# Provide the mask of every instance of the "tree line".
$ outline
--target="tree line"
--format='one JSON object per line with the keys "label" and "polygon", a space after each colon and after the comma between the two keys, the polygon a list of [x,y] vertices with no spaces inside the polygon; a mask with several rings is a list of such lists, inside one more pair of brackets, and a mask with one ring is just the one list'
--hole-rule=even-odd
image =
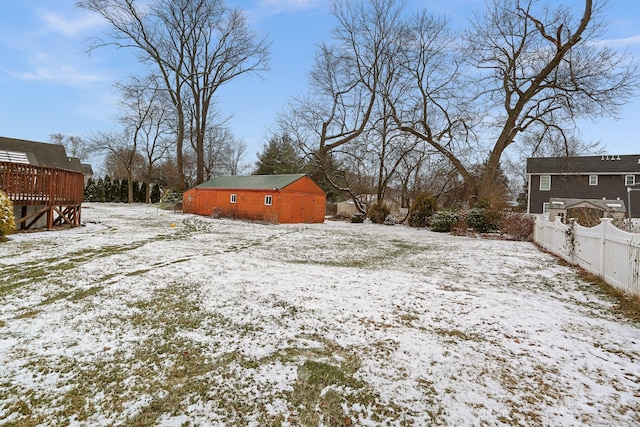
{"label": "tree line", "polygon": [[84,189],[84,200],[88,202],[118,202],[129,203],[129,188],[133,188],[133,203],[158,203],[161,198],[161,192],[160,187],[157,183],[152,185],[149,191],[151,197],[147,202],[147,185],[143,182],[134,181],[130,184],[126,178],[120,179],[113,179],[108,175],[95,181],[92,177],[88,179]]}
{"label": "tree line", "polygon": [[[452,26],[446,19],[425,9],[409,12],[399,0],[333,0],[331,11],[336,24],[328,39],[317,46],[306,92],[290,100],[279,116],[273,134],[259,155],[254,173],[306,172],[336,197],[347,195],[360,204],[362,194],[373,195],[378,202],[393,196],[407,207],[421,192],[433,195],[441,205],[465,204],[470,207],[480,200],[504,203],[515,198],[507,176],[523,175],[522,158],[545,155],[581,155],[599,150],[598,142],[581,140],[578,121],[616,115],[640,87],[638,60],[599,41],[606,29],[605,0],[585,0],[573,8],[559,3],[551,7],[536,0],[489,0],[464,29]],[[86,143],[94,153],[99,150],[128,183],[128,201],[134,201],[134,180],[184,189],[218,175],[251,172],[251,167],[243,163],[247,144],[235,138],[218,112],[213,98],[220,87],[241,75],[262,75],[268,71],[270,42],[251,29],[244,14],[219,0],[82,0],[77,5],[102,16],[110,27],[106,35],[91,40],[90,49],[113,46],[132,50],[149,73],[116,84],[122,100],[118,131],[95,133]]]}

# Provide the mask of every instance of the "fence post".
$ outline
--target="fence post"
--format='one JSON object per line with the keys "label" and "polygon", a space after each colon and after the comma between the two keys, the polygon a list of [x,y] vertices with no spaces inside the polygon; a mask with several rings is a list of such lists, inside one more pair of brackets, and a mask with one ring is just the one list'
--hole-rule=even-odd
{"label": "fence post", "polygon": [[600,250],[600,256],[599,275],[604,278],[606,277],[606,261],[605,263],[607,249],[606,244],[607,233],[611,225],[612,219],[610,218],[601,218],[602,230],[600,238],[601,239]]}

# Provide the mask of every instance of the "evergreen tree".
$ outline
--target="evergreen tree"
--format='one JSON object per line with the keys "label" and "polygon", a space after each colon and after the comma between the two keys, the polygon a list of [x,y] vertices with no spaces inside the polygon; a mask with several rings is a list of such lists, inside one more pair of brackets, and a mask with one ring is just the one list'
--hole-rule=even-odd
{"label": "evergreen tree", "polygon": [[146,201],[146,196],[147,186],[145,182],[143,181],[139,183],[138,189],[138,193],[139,199],[138,197],[140,203],[145,203]]}
{"label": "evergreen tree", "polygon": [[285,134],[279,137],[274,135],[270,140],[267,146],[264,147],[262,153],[257,153],[258,159],[254,173],[256,175],[290,174],[301,173],[305,172],[304,160],[295,143],[290,136]]}
{"label": "evergreen tree", "polygon": [[119,202],[127,203],[128,199],[128,180],[127,178],[123,178],[120,184],[119,198]]}
{"label": "evergreen tree", "polygon": [[144,198],[140,198],[141,189],[141,185],[142,184],[137,181],[133,181],[132,187],[133,189],[133,202],[135,203],[139,203],[144,202]]}
{"label": "evergreen tree", "polygon": [[100,178],[97,183],[96,186],[96,201],[100,202],[104,202],[106,201],[105,188],[105,184],[104,179]]}
{"label": "evergreen tree", "polygon": [[161,195],[159,184],[155,183],[152,188],[150,195],[150,199],[151,203],[157,203],[160,201]]}
{"label": "evergreen tree", "polygon": [[340,162],[330,153],[326,155],[324,169],[314,161],[315,157],[311,156],[305,167],[307,174],[326,194],[326,198],[329,203],[334,203],[343,198],[338,190],[331,184],[327,178],[327,174],[336,182],[341,182],[342,166]]}
{"label": "evergreen tree", "polygon": [[112,202],[114,201],[113,192],[114,184],[111,178],[107,175],[104,179],[103,186],[104,196],[104,200],[102,201],[108,202]]}
{"label": "evergreen tree", "polygon": [[84,201],[90,202],[94,202],[97,201],[96,198],[96,186],[95,181],[91,178],[89,178],[86,185],[85,186],[83,193],[83,197]]}

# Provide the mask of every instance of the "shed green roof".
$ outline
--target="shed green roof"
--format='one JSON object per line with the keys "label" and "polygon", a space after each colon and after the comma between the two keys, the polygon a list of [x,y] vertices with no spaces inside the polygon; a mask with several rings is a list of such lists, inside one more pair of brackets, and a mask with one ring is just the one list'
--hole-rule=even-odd
{"label": "shed green roof", "polygon": [[280,175],[260,175],[238,176],[220,176],[200,184],[195,188],[213,188],[236,189],[275,190],[279,190],[306,176],[305,174],[284,174]]}

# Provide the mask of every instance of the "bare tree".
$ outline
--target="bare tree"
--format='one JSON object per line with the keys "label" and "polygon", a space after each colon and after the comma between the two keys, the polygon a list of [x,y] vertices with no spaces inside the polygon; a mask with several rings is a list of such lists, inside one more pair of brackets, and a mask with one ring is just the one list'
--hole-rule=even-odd
{"label": "bare tree", "polygon": [[[476,150],[486,157],[481,175],[477,176],[470,172],[470,163],[447,146],[431,136],[430,128],[423,121],[407,122],[399,111],[396,116],[404,129],[422,137],[450,160],[464,179],[473,199],[491,198],[503,154],[508,147],[522,140],[523,136],[535,134],[543,138],[553,135],[555,145],[567,145],[579,118],[594,119],[603,115],[615,115],[618,110],[637,90],[640,82],[635,61],[597,41],[605,27],[600,14],[604,3],[585,0],[583,9],[579,15],[564,5],[554,9],[540,8],[537,0],[494,0],[489,4],[485,13],[478,16],[465,37],[466,45],[464,52],[468,62],[467,74],[477,70],[476,78],[462,82],[468,93],[476,86],[475,96],[461,102],[470,102],[481,121],[473,122],[470,116],[446,107],[440,109],[454,123],[461,123],[463,130],[473,129],[474,133],[453,135],[453,139],[466,144],[477,143]],[[421,105],[423,118],[442,105],[425,96]],[[414,85],[427,94],[434,93],[430,90],[423,90],[423,81],[416,73]]]}
{"label": "bare tree", "polygon": [[55,144],[63,145],[68,156],[80,159],[80,161],[85,162],[89,155],[89,149],[87,141],[81,137],[64,135],[60,133],[49,134],[49,141]]}
{"label": "bare tree", "polygon": [[310,92],[308,96],[297,99],[282,116],[281,127],[303,143],[303,150],[313,161],[319,169],[324,170],[327,179],[337,190],[350,192],[359,209],[365,210],[346,181],[348,174],[332,175],[326,166],[332,153],[340,156],[340,151],[349,152],[346,146],[361,137],[372,125],[372,116],[379,94],[380,82],[396,47],[397,33],[402,30],[400,19],[402,8],[396,0],[375,0],[363,1],[335,0],[332,12],[339,23],[333,32],[334,44],[320,44],[316,54],[314,67],[311,73]]}
{"label": "bare tree", "polygon": [[245,156],[247,147],[245,143],[241,140],[236,139],[228,128],[221,124],[209,128],[205,140],[204,150],[205,156],[205,179],[208,180],[215,176],[228,175],[237,175],[240,170],[240,163]]}
{"label": "bare tree", "polygon": [[[131,137],[132,149],[138,151],[145,159],[145,172],[142,177],[145,185],[145,202],[150,203],[150,185],[153,179],[155,167],[166,155],[170,147],[169,137],[173,134],[170,107],[167,103],[163,92],[155,75],[143,79],[133,76],[128,82],[116,84],[116,88],[121,92],[123,113],[119,120]],[[130,204],[133,200],[133,182],[129,180],[129,196]]]}
{"label": "bare tree", "polygon": [[268,42],[249,30],[244,15],[239,11],[227,7],[222,0],[154,0],[150,3],[137,0],[84,0],[77,3],[79,7],[98,13],[105,18],[112,28],[106,40],[95,38],[91,48],[109,45],[135,48],[142,63],[152,65],[159,74],[173,104],[177,115],[176,158],[181,187],[187,187],[183,167],[183,142],[187,132],[185,118],[187,110],[191,111],[192,127],[189,131],[195,135],[196,147],[196,184],[204,180],[204,143],[208,125],[209,112],[214,94],[221,86],[243,74],[252,73],[258,74],[267,69],[268,55]]}
{"label": "bare tree", "polygon": [[131,130],[126,128],[120,132],[115,131],[107,132],[98,132],[89,138],[90,146],[93,152],[100,153],[105,155],[105,167],[112,173],[118,177],[122,175],[128,179],[128,203],[133,203],[133,190],[132,183],[142,175],[144,170],[144,159],[137,150],[136,140],[129,131]]}

